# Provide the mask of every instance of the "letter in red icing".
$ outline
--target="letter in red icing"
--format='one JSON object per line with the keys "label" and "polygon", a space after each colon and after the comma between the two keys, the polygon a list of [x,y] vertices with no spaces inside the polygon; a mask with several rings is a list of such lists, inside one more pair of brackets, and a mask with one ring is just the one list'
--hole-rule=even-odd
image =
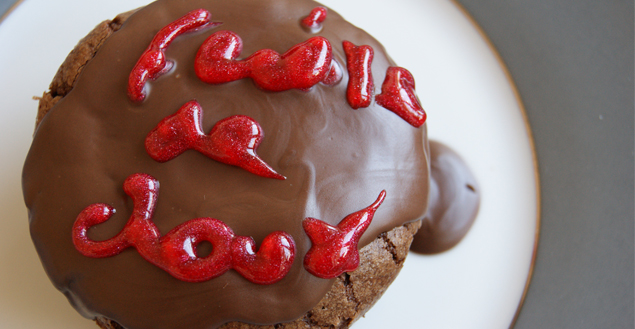
{"label": "letter in red icing", "polygon": [[256,154],[256,150],[262,141],[264,134],[262,129],[258,123],[250,117],[242,115],[235,115],[218,121],[207,136],[201,128],[203,111],[199,103],[194,100],[185,104],[174,114],[165,118],[147,135],[145,144],[148,154],[155,160],[159,162],[166,162],[176,157],[187,150],[193,149],[216,161],[242,168],[259,176],[284,180],[286,178],[275,171]]}
{"label": "letter in red icing", "polygon": [[355,270],[359,264],[359,257],[358,244],[359,240],[372,221],[375,212],[385,198],[386,192],[382,191],[376,201],[371,205],[364,209],[346,216],[337,226],[332,226],[320,220],[312,218],[306,218],[303,222],[303,227],[312,242],[312,247],[307,253],[304,259],[304,265],[307,271],[318,277],[327,279],[334,278],[345,272],[349,272]]}
{"label": "letter in red icing", "polygon": [[319,32],[322,28],[322,24],[325,20],[327,16],[327,8],[322,6],[318,6],[313,9],[308,16],[304,18],[301,22],[302,25],[310,30],[314,33]]}
{"label": "letter in red icing", "polygon": [[294,46],[282,55],[270,49],[259,50],[244,60],[236,60],[242,50],[242,41],[238,35],[230,31],[220,31],[211,35],[200,48],[195,59],[195,72],[202,81],[212,84],[224,83],[250,77],[259,88],[273,92],[295,89],[307,90],[325,79],[331,67],[332,57],[332,51],[331,46],[327,39],[317,36]]}
{"label": "letter in red icing", "polygon": [[[188,221],[171,230],[165,236],[161,236],[152,219],[158,197],[159,185],[158,181],[148,174],[133,174],[124,181],[124,191],[132,198],[134,207],[130,218],[122,231],[112,238],[104,241],[94,241],[87,237],[87,229],[109,219],[115,212],[111,206],[104,204],[92,204],[82,211],[74,223],[72,235],[74,245],[79,252],[88,257],[99,258],[114,256],[129,247],[135,247],[143,258],[180,280],[191,282],[201,282],[220,276],[233,267],[249,281],[259,284],[272,284],[282,279],[290,270],[295,254],[295,245],[291,236],[283,232],[274,232],[266,237],[259,251],[255,253],[253,239],[241,236],[235,236],[232,230],[222,221],[211,218],[199,218]],[[210,242],[213,247],[211,253],[204,257],[199,257],[196,252],[197,246],[204,241]]]}
{"label": "letter in red icing", "polygon": [[426,115],[420,103],[415,91],[415,82],[413,76],[408,70],[400,67],[389,67],[386,74],[386,77],[382,85],[382,93],[375,97],[377,104],[395,113],[414,127],[419,127],[425,123],[426,119]]}
{"label": "letter in red icing", "polygon": [[250,237],[239,236],[235,238],[232,244],[233,255],[232,262],[232,267],[244,277],[253,283],[262,284],[270,284],[276,282],[290,271],[293,261],[295,253],[295,244],[291,236],[287,232],[278,231],[269,235],[264,239],[258,252],[255,252],[255,241]]}
{"label": "letter in red icing", "polygon": [[[127,178],[124,184],[124,191],[132,198],[134,205],[133,211],[129,220],[123,230],[113,238],[103,241],[96,242],[88,238],[87,233],[88,228],[106,221],[115,213],[115,209],[105,204],[93,204],[84,209],[76,219],[73,229],[73,241],[77,249],[85,256],[98,258],[114,256],[130,246],[134,246],[149,251],[154,251],[158,246],[153,244],[158,240],[160,233],[151,221],[156,205],[156,198],[159,187],[159,183],[148,175],[137,174]],[[139,239],[139,231],[144,238]],[[133,240],[140,245],[134,245]]]}
{"label": "letter in red icing", "polygon": [[357,46],[348,41],[343,41],[343,45],[347,60],[347,68],[349,75],[349,80],[347,88],[347,100],[349,104],[353,109],[364,108],[370,106],[374,93],[374,87],[371,67],[374,54],[373,48],[367,45]]}
{"label": "letter in red icing", "polygon": [[165,51],[172,41],[182,34],[208,26],[215,27],[222,23],[210,23],[211,14],[207,10],[199,9],[190,12],[184,16],[161,29],[154,37],[149,46],[141,56],[132,71],[129,77],[128,88],[128,94],[131,100],[135,102],[140,102],[144,100],[146,95],[144,89],[147,81],[156,79],[167,72],[172,68],[173,63],[166,59]]}

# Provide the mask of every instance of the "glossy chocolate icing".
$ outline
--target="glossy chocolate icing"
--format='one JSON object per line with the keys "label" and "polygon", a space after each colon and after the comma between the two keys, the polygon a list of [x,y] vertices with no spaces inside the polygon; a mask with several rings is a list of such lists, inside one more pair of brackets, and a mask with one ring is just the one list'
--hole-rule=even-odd
{"label": "glossy chocolate icing", "polygon": [[430,158],[431,176],[428,212],[422,221],[422,225],[416,235],[411,247],[412,251],[424,254],[433,254],[442,252],[450,249],[459,243],[467,233],[475,220],[480,204],[480,188],[475,178],[462,158],[450,148],[438,142],[430,141]]}
{"label": "glossy chocolate icing", "polygon": [[[319,4],[306,0],[254,1],[162,0],[135,12],[118,32],[114,33],[85,67],[73,90],[48,113],[38,128],[23,171],[23,185],[33,240],[49,277],[82,315],[91,318],[102,316],[113,319],[128,329],[153,328],[214,328],[228,321],[270,324],[296,319],[314,306],[330,288],[332,281],[314,277],[303,268],[302,260],[311,244],[302,228],[302,219],[313,216],[335,226],[344,216],[369,205],[384,188],[388,195],[360,242],[360,249],[379,234],[402,224],[423,218],[427,208],[429,173],[426,127],[415,128],[393,113],[373,103],[369,108],[354,110],[346,103],[347,73],[336,86],[317,85],[310,91],[293,90],[274,93],[260,90],[248,79],[217,85],[204,84],[195,76],[193,63],[197,50],[208,35],[221,29],[236,32],[244,41],[244,57],[266,47],[281,53],[317,34],[330,40],[336,61],[345,66],[342,40],[373,47],[375,54],[372,67],[377,94],[388,67],[394,65],[379,43],[363,31],[344,21],[337,13],[330,11],[321,31],[314,35],[301,27],[300,20]],[[83,256],[72,245],[71,228],[78,214],[91,203],[108,203],[118,211],[109,221],[91,228],[88,235],[95,240],[109,239],[121,230],[132,210],[132,203],[122,190],[124,180],[133,173],[147,173],[158,179],[161,185],[154,220],[162,234],[188,220],[199,217],[212,217],[224,221],[236,234],[253,237],[257,243],[274,230],[289,232],[296,242],[296,260],[289,274],[275,285],[255,285],[232,271],[204,283],[181,282],[143,259],[133,248],[111,258],[96,259]],[[195,98],[205,111],[203,127],[206,132],[219,120],[235,114],[247,115],[258,121],[266,134],[258,150],[260,157],[288,179],[284,181],[260,177],[239,168],[218,163],[192,150],[164,164],[152,160],[144,149],[144,138],[162,119]],[[126,91],[129,72],[158,30],[190,11],[199,8],[210,10],[213,21],[224,22],[220,27],[178,37],[167,50],[167,57],[176,64],[171,72],[150,83],[147,100],[137,105],[128,99]]]}

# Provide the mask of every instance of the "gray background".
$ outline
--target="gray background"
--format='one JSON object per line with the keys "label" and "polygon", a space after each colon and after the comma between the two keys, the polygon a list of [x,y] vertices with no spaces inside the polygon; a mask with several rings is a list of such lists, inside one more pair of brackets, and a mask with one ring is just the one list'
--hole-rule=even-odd
{"label": "gray background", "polygon": [[[523,100],[534,137],[539,163],[542,203],[540,237],[534,273],[525,302],[515,328],[634,328],[634,199],[634,35],[634,1],[620,0],[561,0],[539,1],[501,0],[457,0],[472,15],[494,44],[508,67]],[[9,9],[15,0],[0,0],[0,14]]]}

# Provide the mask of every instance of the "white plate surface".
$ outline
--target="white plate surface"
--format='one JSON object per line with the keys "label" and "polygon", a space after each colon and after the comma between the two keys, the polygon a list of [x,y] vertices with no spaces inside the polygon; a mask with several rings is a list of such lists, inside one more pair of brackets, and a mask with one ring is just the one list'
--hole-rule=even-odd
{"label": "white plate surface", "polygon": [[[522,297],[530,271],[538,221],[537,183],[530,138],[514,88],[496,54],[467,16],[450,0],[328,0],[323,2],[382,42],[395,61],[412,72],[415,77],[418,94],[427,113],[430,138],[443,142],[458,151],[473,169],[482,189],[482,202],[478,219],[464,241],[451,251],[435,256],[410,255],[401,274],[384,296],[366,316],[355,324],[354,328],[507,328],[512,321]],[[76,313],[62,294],[54,289],[42,269],[28,232],[27,212],[23,203],[20,180],[22,165],[31,141],[37,105],[33,98],[45,91],[57,68],[78,40],[102,20],[114,17],[118,13],[147,4],[149,0],[25,0],[0,26],[0,124],[0,264],[0,328],[88,329],[97,327]]]}

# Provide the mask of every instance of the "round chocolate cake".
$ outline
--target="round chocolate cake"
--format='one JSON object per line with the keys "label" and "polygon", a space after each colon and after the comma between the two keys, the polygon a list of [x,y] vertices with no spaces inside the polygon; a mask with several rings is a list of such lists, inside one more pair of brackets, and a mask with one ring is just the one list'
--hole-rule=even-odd
{"label": "round chocolate cake", "polygon": [[[424,117],[410,73],[392,62],[378,41],[341,18],[337,13],[309,0],[279,0],[266,2],[250,0],[161,0],[97,26],[70,54],[40,102],[36,132],[23,172],[23,186],[33,240],[50,280],[81,314],[105,328],[346,328],[370,308],[398,274],[414,236],[428,212],[428,199],[452,205],[456,198],[430,196],[430,156]],[[451,183],[476,194],[456,241],[467,232],[479,203],[472,176]],[[445,235],[441,228],[426,235]],[[435,196],[444,184],[433,184]],[[439,147],[439,154],[456,155]],[[454,176],[451,170],[436,179]]]}

